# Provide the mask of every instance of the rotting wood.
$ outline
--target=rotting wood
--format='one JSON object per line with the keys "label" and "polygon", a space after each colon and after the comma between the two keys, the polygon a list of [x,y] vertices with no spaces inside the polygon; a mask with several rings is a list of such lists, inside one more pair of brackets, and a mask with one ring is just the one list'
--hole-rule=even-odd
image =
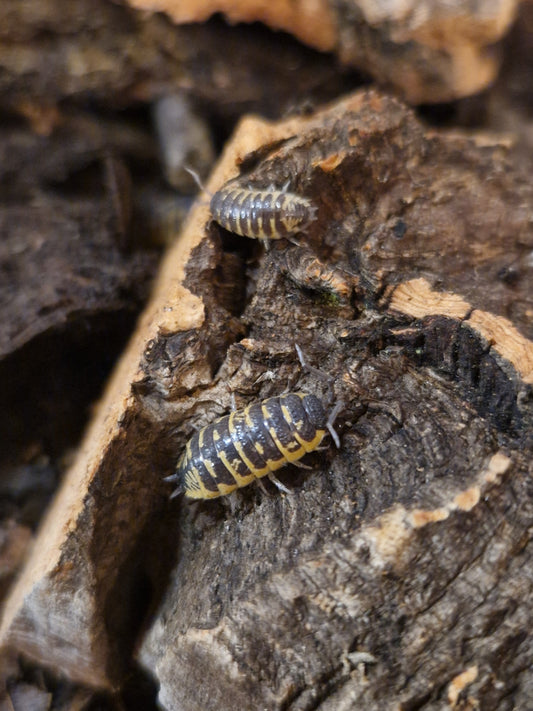
{"label": "rotting wood", "polygon": [[[500,341],[508,332],[492,329],[490,350],[484,333],[463,323],[470,309],[488,312],[500,323],[509,320],[526,345],[531,336],[529,283],[533,192],[528,177],[510,168],[505,146],[479,147],[467,139],[426,134],[404,105],[373,92],[354,95],[312,116],[275,124],[244,119],[207,187],[212,192],[240,173],[250,185],[285,184],[314,201],[319,215],[301,242],[346,279],[341,300],[328,298],[313,280],[292,279],[280,269],[281,245],[264,254],[256,241],[236,238],[209,221],[207,201],[198,203],[181,238],[165,260],[153,298],[101,404],[78,459],[43,526],[34,555],[10,598],[1,634],[15,649],[93,685],[112,685],[121,675],[111,663],[131,648],[131,622],[138,613],[139,570],[165,596],[138,655],[160,684],[160,700],[167,709],[253,708],[336,709],[356,704],[371,709],[458,704],[463,688],[489,710],[508,700],[527,706],[532,690],[527,677],[529,608],[519,603],[531,593],[529,529],[532,521],[527,474],[531,412],[530,387]],[[300,368],[293,349],[297,340],[311,363],[336,376],[336,395],[345,404],[338,422],[342,445],[311,456],[312,472],[287,471],[282,478],[292,495],[267,497],[254,487],[205,505],[168,504],[169,489],[162,483],[193,430],[230,410],[232,391],[239,406],[295,386],[319,394],[325,383]],[[427,313],[410,313],[400,295],[423,274]],[[235,294],[226,283],[221,304],[216,283],[240,271],[246,277]],[[519,265],[512,285],[496,277],[508,263]],[[37,613],[55,599],[54,619]]]}

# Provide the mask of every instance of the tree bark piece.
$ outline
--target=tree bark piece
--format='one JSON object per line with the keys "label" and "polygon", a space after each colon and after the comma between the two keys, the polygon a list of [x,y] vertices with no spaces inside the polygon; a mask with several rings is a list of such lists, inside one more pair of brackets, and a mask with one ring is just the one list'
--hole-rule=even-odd
{"label": "tree bark piece", "polygon": [[[68,97],[97,99],[106,105],[121,106],[182,90],[226,121],[234,121],[247,110],[273,118],[335,97],[359,84],[361,79],[349,72],[358,71],[415,103],[443,102],[478,93],[495,81],[500,65],[498,45],[511,26],[519,5],[518,0],[473,5],[462,0],[445,3],[433,0],[422,3],[388,2],[268,2],[188,2],[169,0],[135,0],[129,4],[153,11],[151,15],[107,0],[77,0],[75,14],[68,0],[22,4],[16,0],[4,0],[0,9],[0,95],[5,103],[25,112],[29,97],[50,107]],[[274,29],[284,29],[316,50],[312,51],[285,35],[266,32],[262,27],[229,26],[216,19],[201,24],[206,17],[223,11],[230,22],[264,22]],[[159,13],[163,11],[179,25],[175,26]],[[329,57],[316,51],[331,52]]]}
{"label": "tree bark piece", "polygon": [[[409,112],[396,102],[373,93],[356,95],[306,120],[272,128],[245,122],[225,156],[241,167],[243,188],[290,183],[290,190],[314,200],[319,217],[302,240],[352,293],[347,302],[316,286],[285,254],[296,246],[276,243],[254,272],[255,288],[242,313],[248,336],[229,350],[212,386],[197,392],[181,441],[230,408],[229,392],[235,393],[238,406],[291,388],[326,394],[322,379],[301,372],[292,343],[299,342],[310,363],[335,376],[336,398],[344,404],[338,419],[342,446],[309,457],[313,472],[279,471],[280,479],[293,493],[268,497],[253,487],[214,502],[176,504],[181,521],[175,544],[180,552],[162,606],[140,650],[140,659],[158,678],[162,706],[175,710],[249,708],[334,709],[461,708],[464,703],[491,709],[530,705],[533,689],[527,674],[532,647],[526,635],[532,608],[516,603],[531,594],[531,546],[527,531],[532,521],[528,476],[532,414],[531,397],[530,247],[533,194],[527,174],[512,168],[512,151],[497,143],[480,146],[466,137],[425,133]],[[209,314],[216,298],[201,282],[207,257],[198,251],[186,270]],[[208,337],[205,331],[192,340],[173,366],[179,373]],[[153,400],[164,364],[154,359],[142,394]],[[235,249],[236,241],[214,224],[208,233],[227,250]],[[250,154],[250,143],[260,127],[265,147]],[[240,241],[240,249],[254,249],[256,243]]]}
{"label": "tree bark piece", "polygon": [[[306,273],[286,253],[300,246],[278,241],[266,253],[256,241],[234,236],[210,221],[207,201],[202,198],[164,262],[152,301],[108,388],[79,455],[43,525],[34,553],[9,600],[0,633],[3,644],[88,684],[112,687],[124,671],[119,662],[132,651],[136,626],[150,596],[165,595],[137,654],[160,684],[160,701],[167,709],[292,708],[450,708],[468,696],[487,708],[528,707],[533,692],[527,674],[531,648],[526,634],[532,610],[517,603],[531,593],[529,530],[532,522],[528,476],[531,393],[521,355],[531,348],[529,284],[533,193],[528,174],[513,169],[509,148],[424,131],[409,110],[398,102],[372,92],[355,94],[311,116],[274,123],[244,119],[208,184],[211,193],[236,176],[244,188],[290,185],[290,190],[313,200],[319,216],[300,241],[321,263]],[[254,485],[221,500],[196,504],[170,500],[164,482],[193,431],[231,410],[232,393],[238,406],[291,389],[312,392],[327,400],[329,382],[300,366],[293,343],[302,347],[308,362],[333,376],[342,448],[328,447],[307,457],[313,471],[280,470],[279,477],[292,494],[267,496]],[[515,278],[504,278],[512,264]]]}
{"label": "tree bark piece", "polygon": [[8,519],[2,523],[0,530],[0,600],[3,600],[16,573],[24,559],[28,549],[32,537],[31,530],[26,526],[18,524],[14,521]]}
{"label": "tree bark piece", "polygon": [[[93,401],[114,358],[123,347],[149,289],[157,258],[153,245],[137,241],[129,220],[137,204],[124,199],[119,180],[129,188],[128,159],[155,162],[156,147],[148,135],[119,121],[108,120],[100,123],[79,112],[55,112],[47,124],[48,135],[37,134],[20,122],[6,123],[0,130],[0,182],[3,187],[0,197],[0,317],[0,379],[2,383],[0,418],[0,489],[3,496],[20,504],[19,519],[36,526],[37,513],[47,504],[42,484],[56,482],[43,471],[61,468],[57,460],[80,438],[89,404]],[[29,498],[34,498],[34,517],[27,516]],[[34,491],[28,484],[29,468],[34,468]],[[20,491],[24,481],[28,491]],[[19,518],[12,509],[8,515]]]}
{"label": "tree bark piece", "polygon": [[136,7],[153,11],[165,11],[178,23],[203,22],[216,13],[222,12],[230,23],[249,22],[262,22],[276,30],[286,30],[303,42],[321,51],[331,51],[335,47],[337,31],[334,10],[326,0],[320,0],[310,3],[305,0],[275,0],[267,4],[259,0],[246,1],[232,0],[202,0],[198,2],[175,2],[175,0],[134,0],[130,4]]}
{"label": "tree bark piece", "polygon": [[15,0],[5,0],[0,7],[0,94],[4,104],[26,113],[29,99],[49,107],[66,99],[98,101],[107,108],[151,101],[171,93],[182,92],[209,109],[209,113],[223,123],[234,122],[246,111],[278,117],[299,107],[330,99],[360,83],[360,79],[342,70],[335,59],[313,51],[285,35],[279,36],[260,27],[231,27],[220,21],[176,27],[162,15],[151,15],[108,0],[77,0],[75,12],[70,0],[44,1],[25,5]]}
{"label": "tree bark piece", "polygon": [[[151,574],[161,584],[157,561],[157,522],[168,505],[168,487],[161,482],[161,475],[176,458],[176,453],[162,437],[162,427],[153,421],[154,413],[141,407],[132,384],[141,392],[144,373],[139,372],[143,353],[149,361],[163,334],[189,334],[206,320],[202,301],[182,285],[185,265],[191,250],[202,237],[207,208],[203,206],[192,218],[188,234],[170,250],[152,301],[100,404],[93,423],[88,430],[78,458],[65,480],[42,525],[33,554],[5,606],[0,637],[2,646],[11,648],[82,683],[95,687],[110,688],[122,678],[129,659],[137,623],[146,603],[143,591]],[[212,376],[207,352],[196,360],[194,378],[209,382]],[[221,343],[234,341],[239,328],[236,319],[233,328],[219,327]],[[147,531],[152,531],[149,543],[144,541]],[[157,462],[153,452],[159,452],[161,460]],[[223,175],[217,180],[221,184],[227,176]],[[183,379],[192,386],[192,380]]]}
{"label": "tree bark piece", "polygon": [[396,92],[414,104],[444,102],[475,94],[489,87],[496,77],[500,66],[500,57],[495,45],[503,38],[514,20],[519,3],[503,1],[475,6],[463,0],[448,2],[433,0],[415,3],[406,3],[402,0],[372,2],[343,0],[338,4],[339,54],[341,60],[370,74],[380,84],[394,87]]}
{"label": "tree bark piece", "polygon": [[451,2],[432,0],[416,3],[382,1],[296,2],[281,0],[274,2],[227,0],[191,0],[129,0],[132,6],[155,11],[164,11],[177,23],[201,22],[219,11],[231,22],[263,22],[274,29],[284,29],[305,43],[319,50],[336,52],[342,62],[366,73],[382,85],[394,87],[395,91],[413,103],[443,102],[477,93],[489,86],[496,76],[500,62],[492,47],[507,33],[517,11],[518,2],[483,3],[477,6],[462,0]]}

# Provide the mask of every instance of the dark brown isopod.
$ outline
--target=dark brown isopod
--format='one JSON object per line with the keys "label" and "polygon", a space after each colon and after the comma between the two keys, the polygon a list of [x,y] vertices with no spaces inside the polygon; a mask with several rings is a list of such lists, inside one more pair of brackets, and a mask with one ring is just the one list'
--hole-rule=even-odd
{"label": "dark brown isopod", "polygon": [[193,435],[189,441],[178,463],[176,472],[165,480],[179,482],[174,495],[184,492],[187,498],[207,499],[223,496],[258,479],[268,475],[281,490],[288,491],[273,475],[275,471],[289,463],[299,461],[306,453],[317,450],[328,430],[338,447],[339,438],[332,426],[340,406],[335,406],[327,418],[322,400],[311,394],[298,392],[284,394],[250,404],[245,409],[233,412],[216,420]]}
{"label": "dark brown isopod", "polygon": [[312,221],[316,219],[316,207],[309,199],[287,191],[286,187],[280,190],[272,188],[266,190],[246,189],[233,183],[223,187],[212,196],[210,207],[212,216],[224,229],[242,236],[264,240],[286,238],[296,233],[304,231]]}

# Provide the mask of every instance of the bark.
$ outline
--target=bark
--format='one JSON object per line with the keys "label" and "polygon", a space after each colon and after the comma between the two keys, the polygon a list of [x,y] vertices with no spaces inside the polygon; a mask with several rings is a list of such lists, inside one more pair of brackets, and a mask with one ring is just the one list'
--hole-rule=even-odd
{"label": "bark", "polygon": [[[153,297],[103,399],[77,459],[47,517],[23,575],[8,600],[0,634],[5,645],[86,684],[110,688],[120,682],[131,650],[158,681],[160,702],[166,709],[315,709],[528,708],[533,702],[530,662],[531,522],[530,468],[533,362],[530,294],[533,193],[528,172],[516,168],[512,147],[424,129],[405,105],[374,92],[353,95],[311,116],[272,124],[255,119],[244,120],[208,183],[211,192],[238,175],[244,188],[290,183],[290,190],[313,200],[319,215],[297,245],[279,241],[267,252],[255,241],[229,234],[210,220],[206,200],[198,202],[181,237],[165,259]],[[311,472],[288,466],[279,476],[292,494],[264,493],[254,485],[221,500],[195,504],[167,498],[171,488],[163,482],[194,430],[231,410],[232,393],[238,406],[293,388],[328,398],[328,382],[299,364],[293,344],[299,343],[309,363],[334,377],[335,399],[343,405],[336,424],[342,443],[308,455]],[[133,623],[149,606],[149,623],[135,646]]]}
{"label": "bark", "polygon": [[16,0],[5,0],[0,9],[0,96],[13,110],[20,111],[36,103],[52,106],[66,99],[120,108],[151,101],[177,91],[186,93],[222,126],[230,126],[245,112],[256,112],[266,116],[279,116],[290,110],[330,99],[360,82],[358,77],[342,68],[333,56],[324,55],[303,46],[289,36],[272,33],[261,27],[229,27],[225,22],[214,20],[205,24],[189,24],[177,27],[161,14],[150,15],[108,0],[77,0],[75,5],[68,0],[41,0],[37,3],[22,4]]}
{"label": "bark", "polygon": [[[460,0],[445,3],[431,0],[422,3],[388,2],[286,2],[236,2],[232,0],[183,1],[169,0],[131,0],[129,5],[97,0],[26,3],[4,0],[0,9],[0,92],[17,110],[36,99],[51,106],[67,97],[123,107],[137,101],[147,101],[177,90],[185,91],[211,110],[216,109],[220,120],[233,121],[247,110],[278,117],[291,109],[335,97],[361,81],[353,72],[361,73],[414,104],[448,102],[486,90],[495,81],[501,62],[500,44],[512,25],[520,5],[518,0],[474,4]],[[204,22],[207,18],[220,13],[236,26],[231,27],[217,18]],[[260,23],[292,35],[267,31]]]}
{"label": "bark", "polygon": [[378,83],[392,89],[412,103],[443,102],[474,94],[487,88],[495,78],[500,64],[498,44],[509,28],[518,10],[518,2],[499,2],[474,4],[460,0],[445,3],[438,0],[408,3],[403,0],[345,1],[319,0],[313,3],[290,0],[276,0],[266,3],[259,0],[188,0],[128,0],[132,6],[153,11],[164,11],[177,23],[200,22],[220,12],[231,22],[262,22],[274,29],[288,31],[301,41],[319,50],[335,52],[342,62],[369,75]]}
{"label": "bark", "polygon": [[[286,134],[283,144],[250,157],[237,138],[233,159],[240,162],[244,185],[282,184],[292,175],[291,189],[314,199],[320,214],[305,243],[352,288],[348,304],[333,290],[286,278],[287,245],[276,245],[254,272],[255,288],[242,313],[247,336],[220,361],[214,389],[194,382],[193,426],[198,427],[230,408],[228,390],[243,404],[294,387],[323,392],[321,380],[301,373],[291,344],[298,342],[313,364],[334,375],[336,398],[344,404],[338,421],[342,446],[310,457],[314,472],[287,471],[281,478],[293,494],[269,498],[251,487],[231,499],[179,507],[178,558],[163,605],[141,649],[141,660],[158,676],[161,702],[168,709],[233,708],[303,709],[376,708],[528,708],[531,704],[529,606],[523,603],[531,592],[529,533],[532,512],[528,481],[530,464],[532,355],[530,305],[531,188],[526,174],[513,170],[510,151],[502,145],[478,145],[466,137],[425,134],[412,116],[396,103],[371,94],[348,100]],[[196,292],[208,258],[205,246],[189,266],[189,283]],[[214,290],[201,289],[207,315],[216,313]],[[193,354],[195,360],[205,353],[204,335]],[[155,362],[152,379],[157,384],[160,365]],[[224,234],[221,248],[235,248]],[[221,232],[211,226],[213,240]]]}
{"label": "bark", "polygon": [[[46,133],[42,116],[40,134],[20,121],[8,122],[0,128],[0,230],[2,237],[0,248],[0,378],[2,385],[0,416],[0,490],[3,513],[34,527],[57,483],[66,449],[78,442],[90,403],[96,399],[115,356],[122,349],[147,294],[156,264],[157,250],[150,242],[149,221],[139,210],[137,192],[131,197],[131,173],[128,164],[140,160],[154,163],[156,152],[152,138],[119,120],[99,122],[73,109],[48,114]],[[157,200],[144,198],[144,204],[160,205],[164,195]],[[143,240],[136,228],[143,224]]]}

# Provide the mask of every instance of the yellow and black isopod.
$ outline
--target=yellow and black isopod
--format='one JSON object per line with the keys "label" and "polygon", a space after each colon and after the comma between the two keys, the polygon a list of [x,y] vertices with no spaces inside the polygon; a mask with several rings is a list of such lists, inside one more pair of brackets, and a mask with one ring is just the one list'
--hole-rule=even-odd
{"label": "yellow and black isopod", "polygon": [[250,404],[245,408],[222,417],[197,432],[189,441],[177,465],[176,473],[166,480],[178,481],[178,487],[173,496],[183,492],[187,497],[195,499],[208,499],[223,496],[264,476],[273,477],[273,472],[292,462],[296,462],[307,453],[317,449],[328,431],[338,447],[340,442],[332,424],[339,410],[337,405],[328,417],[320,399],[314,395],[297,392],[285,394]]}
{"label": "yellow and black isopod", "polygon": [[273,188],[262,190],[241,187],[237,184],[229,182],[214,194],[210,202],[210,208],[213,219],[225,229],[242,236],[265,240],[287,238],[296,233],[304,231],[316,218],[316,207],[309,199],[287,191],[288,183],[280,190]]}

